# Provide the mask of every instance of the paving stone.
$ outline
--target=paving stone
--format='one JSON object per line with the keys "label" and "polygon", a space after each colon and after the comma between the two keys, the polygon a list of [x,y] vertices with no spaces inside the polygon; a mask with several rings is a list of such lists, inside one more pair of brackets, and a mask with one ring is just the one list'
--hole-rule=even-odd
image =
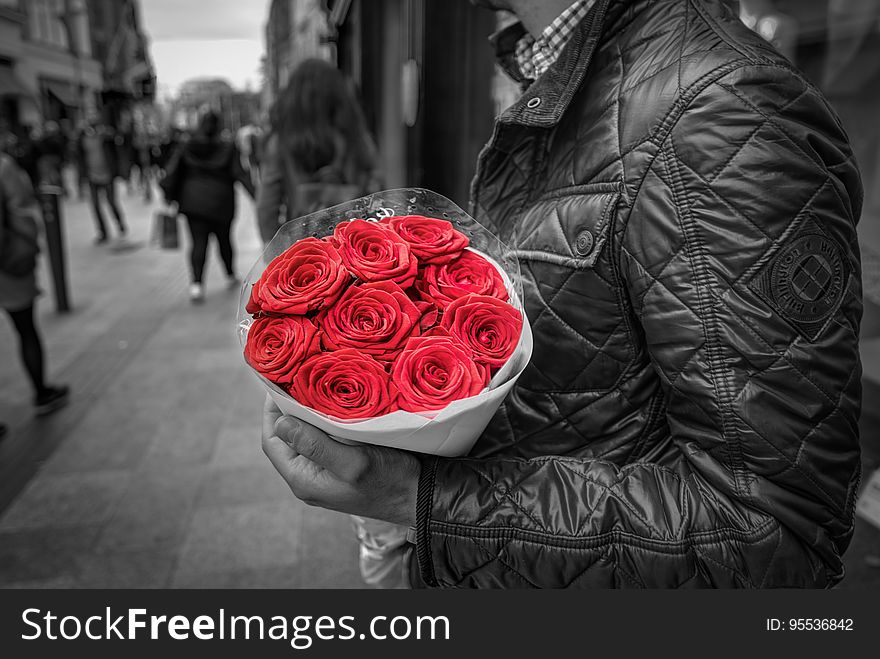
{"label": "paving stone", "polygon": [[0,532],[96,524],[108,521],[127,486],[128,474],[119,471],[55,475],[42,475],[35,479],[30,484],[0,519]]}
{"label": "paving stone", "polygon": [[12,583],[3,583],[1,587],[5,590],[19,589],[26,590],[50,590],[80,588],[81,584],[78,578],[72,575],[66,575],[48,579],[39,579],[31,581],[20,581]]}
{"label": "paving stone", "polygon": [[194,503],[201,486],[204,471],[196,468],[182,468],[178,467],[160,471],[146,471],[134,474],[114,516],[103,526],[97,546],[98,552],[143,551],[175,552],[180,550],[191,516]]}
{"label": "paving stone", "polygon": [[210,467],[226,467],[261,464],[268,460],[262,451],[260,429],[254,425],[259,423],[259,414],[252,415],[256,420],[251,419],[249,426],[240,428],[233,425],[224,425],[218,433],[215,450],[210,463]]}
{"label": "paving stone", "polygon": [[288,502],[293,496],[289,488],[265,457],[261,464],[213,469],[205,474],[197,504],[198,508],[223,507],[232,505],[268,502]]}
{"label": "paving stone", "polygon": [[[349,516],[316,508],[306,508],[303,513],[302,525],[304,538],[302,556],[299,565],[299,588],[361,588],[366,587],[360,575],[358,557],[359,545]],[[330,547],[334,548],[332,552],[325,551]]]}
{"label": "paving stone", "polygon": [[55,453],[45,469],[47,473],[63,473],[85,471],[136,469],[156,439],[161,419],[152,411],[134,407],[117,407],[111,404],[94,410],[79,424],[74,428]]}
{"label": "paving stone", "polygon": [[246,569],[265,569],[293,564],[300,560],[302,536],[301,529],[301,513],[304,505],[292,498],[288,501],[199,509],[194,514],[183,545],[173,583],[190,582],[197,574],[239,571]]}
{"label": "paving stone", "polygon": [[127,551],[123,552],[96,552],[82,558],[77,587],[86,588],[106,588],[117,589],[164,588],[168,587],[173,569],[176,562],[176,555],[172,552],[150,551]]}
{"label": "paving stone", "polygon": [[34,530],[0,531],[0,587],[8,584],[65,580],[74,581],[78,579],[82,559],[92,553],[99,529],[96,525],[59,528],[43,528]]}
{"label": "paving stone", "polygon": [[294,564],[261,569],[249,569],[214,572],[198,572],[178,575],[172,585],[176,588],[217,589],[253,588],[264,589],[295,589],[301,587],[302,578],[298,566]]}

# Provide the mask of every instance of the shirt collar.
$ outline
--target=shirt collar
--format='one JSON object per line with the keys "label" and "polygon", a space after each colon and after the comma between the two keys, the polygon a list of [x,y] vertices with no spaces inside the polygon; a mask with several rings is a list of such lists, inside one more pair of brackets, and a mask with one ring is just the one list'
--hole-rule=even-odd
{"label": "shirt collar", "polygon": [[594,4],[596,0],[577,0],[561,13],[541,34],[537,39],[527,33],[518,40],[515,49],[515,61],[524,79],[534,81],[541,77],[556,61],[577,27],[587,15]]}

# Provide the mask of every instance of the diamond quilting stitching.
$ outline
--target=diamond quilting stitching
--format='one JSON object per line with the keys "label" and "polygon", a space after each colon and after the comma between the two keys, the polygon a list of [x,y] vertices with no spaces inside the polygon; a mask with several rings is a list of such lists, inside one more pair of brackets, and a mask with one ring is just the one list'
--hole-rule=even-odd
{"label": "diamond quilting stitching", "polygon": [[[613,487],[590,478],[584,474],[570,467],[562,461],[558,461],[557,465],[561,468],[591,484],[604,492],[604,496],[614,498],[623,506],[650,531],[652,536],[657,537],[654,533],[654,527],[649,523],[647,519],[622,497],[618,493]],[[594,512],[596,507],[593,507]]]}
{"label": "diamond quilting stitching", "polygon": [[832,496],[821,486],[813,476],[799,465],[793,462],[791,458],[781,449],[768,439],[747,420],[734,409],[733,414],[748,428],[759,438],[776,452],[785,463],[789,465],[791,469],[796,471],[813,485],[819,493],[823,495],[826,500],[838,514],[842,512]]}
{"label": "diamond quilting stitching", "polygon": [[[795,139],[781,126],[774,119],[780,115],[782,111],[788,108],[790,104],[776,110],[771,113],[766,112],[744,97],[732,86],[724,83],[718,82],[718,86],[724,89],[737,99],[748,108],[766,118],[769,124],[795,148],[799,151],[802,156],[819,166],[826,175],[830,174],[825,164],[814,156],[809,154],[800,146],[799,141]],[[791,104],[801,99],[809,88],[806,91],[794,99]]]}
{"label": "diamond quilting stitching", "polygon": [[[726,167],[730,165],[741,153],[754,136],[769,124],[772,124],[773,117],[779,116],[791,107],[809,93],[809,89],[807,88],[784,105],[776,110],[771,114],[759,112],[753,105],[753,107],[764,119],[749,136],[747,139],[715,174],[704,177],[709,181],[713,181],[720,177]],[[730,92],[730,88],[723,83],[718,83],[719,86]],[[740,98],[741,102],[744,99]]]}
{"label": "diamond quilting stitching", "polygon": [[501,553],[509,546],[514,539],[510,538],[505,541],[497,550],[496,552],[492,552],[475,539],[474,542],[484,553],[490,556],[494,556],[494,561],[501,565],[511,573],[518,577],[532,588],[539,588],[539,586],[534,583],[501,558]]}

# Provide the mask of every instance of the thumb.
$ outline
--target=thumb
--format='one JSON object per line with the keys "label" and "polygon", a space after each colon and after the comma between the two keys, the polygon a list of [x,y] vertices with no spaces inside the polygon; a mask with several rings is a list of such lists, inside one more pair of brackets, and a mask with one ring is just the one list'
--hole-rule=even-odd
{"label": "thumb", "polygon": [[334,440],[318,428],[293,417],[283,416],[275,423],[275,432],[283,440],[288,443],[296,454],[300,454],[316,464],[326,469],[344,480],[348,480],[359,472],[365,459],[362,451],[354,447],[343,444]]}

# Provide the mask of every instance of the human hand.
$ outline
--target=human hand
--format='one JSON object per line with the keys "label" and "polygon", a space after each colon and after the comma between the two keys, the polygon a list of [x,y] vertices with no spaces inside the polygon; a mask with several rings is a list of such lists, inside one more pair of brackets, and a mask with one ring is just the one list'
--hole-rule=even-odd
{"label": "human hand", "polygon": [[271,398],[267,396],[263,415],[262,445],[265,454],[288,484],[295,496],[309,505],[409,526],[415,526],[415,512],[420,463],[416,457],[406,451],[369,445],[350,446],[334,440],[317,428],[295,418],[283,415]]}

